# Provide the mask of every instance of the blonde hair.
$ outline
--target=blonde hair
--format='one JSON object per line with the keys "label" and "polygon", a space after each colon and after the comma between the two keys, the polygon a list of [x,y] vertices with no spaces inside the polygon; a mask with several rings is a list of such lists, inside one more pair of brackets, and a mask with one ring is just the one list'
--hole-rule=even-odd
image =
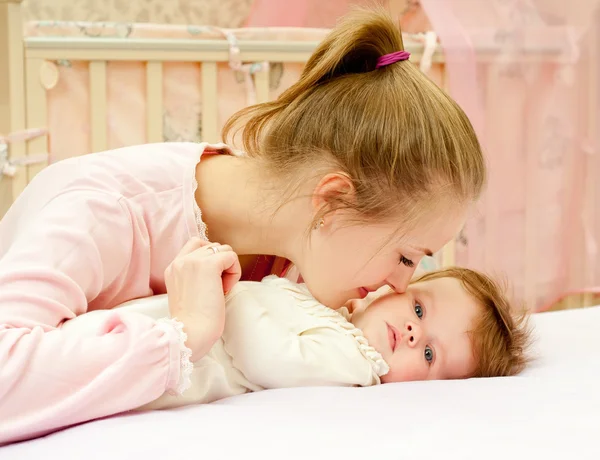
{"label": "blonde hair", "polygon": [[463,110],[442,90],[409,61],[399,62],[375,69],[379,56],[404,49],[401,32],[383,8],[365,9],[357,8],[342,19],[317,48],[308,61],[298,82],[282,93],[277,100],[248,107],[233,115],[223,128],[223,140],[232,141],[238,131],[242,130],[243,147],[249,156],[263,160],[266,169],[291,187],[303,184],[309,171],[315,174],[332,169],[348,176],[354,188],[351,198],[343,196],[327,197],[329,206],[315,220],[335,209],[348,208],[354,211],[361,221],[383,221],[401,210],[406,221],[446,197],[461,204],[478,199],[485,180],[485,162],[474,130]]}
{"label": "blonde hair", "polygon": [[530,331],[527,320],[528,316],[523,312],[519,313],[512,311],[510,303],[499,284],[486,275],[470,269],[457,267],[453,267],[424,274],[412,282],[415,283],[448,277],[458,279],[464,288],[481,306],[482,310],[470,332],[474,355],[476,359],[476,368],[472,377],[487,377],[510,376],[518,374],[525,368],[529,361],[527,350],[530,343]]}

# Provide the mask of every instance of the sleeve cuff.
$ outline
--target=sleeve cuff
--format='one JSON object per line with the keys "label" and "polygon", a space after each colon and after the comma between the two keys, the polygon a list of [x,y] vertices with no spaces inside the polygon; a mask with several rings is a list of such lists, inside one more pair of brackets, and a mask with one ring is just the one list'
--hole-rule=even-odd
{"label": "sleeve cuff", "polygon": [[173,357],[178,358],[179,366],[179,376],[176,382],[170,378],[167,387],[167,392],[172,395],[177,396],[182,395],[191,385],[191,376],[193,369],[193,365],[191,361],[192,351],[186,346],[187,336],[183,329],[183,324],[175,318],[162,318],[157,321],[158,326],[166,330],[175,330],[178,336],[178,345],[176,352],[178,356]]}

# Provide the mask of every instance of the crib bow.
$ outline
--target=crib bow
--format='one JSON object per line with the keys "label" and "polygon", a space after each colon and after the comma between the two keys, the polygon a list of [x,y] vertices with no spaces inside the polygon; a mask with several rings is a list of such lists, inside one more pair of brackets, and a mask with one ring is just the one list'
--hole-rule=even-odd
{"label": "crib bow", "polygon": [[269,71],[269,63],[265,61],[264,62],[248,63],[243,63],[240,57],[240,49],[238,44],[238,40],[234,33],[225,29],[215,27],[211,29],[218,31],[225,37],[229,45],[229,66],[232,70],[237,71],[242,73],[246,87],[247,105],[253,105],[257,103],[257,99],[255,83],[253,77],[254,73],[262,71],[267,72]]}
{"label": "crib bow", "polygon": [[433,31],[427,31],[427,32],[415,34],[411,34],[411,38],[420,43],[422,43],[424,47],[422,56],[420,60],[419,67],[424,74],[428,74],[431,68],[434,54],[436,50],[438,42],[438,38],[437,34]]}

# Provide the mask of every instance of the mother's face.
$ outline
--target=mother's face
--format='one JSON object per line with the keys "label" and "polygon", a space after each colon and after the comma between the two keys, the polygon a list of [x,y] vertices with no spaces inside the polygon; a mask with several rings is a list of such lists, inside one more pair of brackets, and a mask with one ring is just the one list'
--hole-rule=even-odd
{"label": "mother's face", "polygon": [[352,225],[345,224],[348,215],[342,212],[338,212],[325,218],[324,225],[313,231],[304,256],[298,266],[309,289],[320,302],[332,308],[339,308],[349,300],[363,298],[369,293],[387,284],[397,292],[403,293],[406,289],[415,269],[423,256],[437,252],[459,232],[465,222],[467,208],[463,206],[455,206],[421,216],[408,232],[398,232],[398,227],[402,225],[402,215],[397,215],[386,224]]}

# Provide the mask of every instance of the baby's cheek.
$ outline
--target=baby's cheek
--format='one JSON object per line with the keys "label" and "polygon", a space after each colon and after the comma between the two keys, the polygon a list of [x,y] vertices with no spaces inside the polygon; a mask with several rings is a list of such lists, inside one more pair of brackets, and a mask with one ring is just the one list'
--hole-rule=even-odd
{"label": "baby's cheek", "polygon": [[394,360],[389,360],[388,364],[390,367],[390,371],[381,378],[382,383],[407,382],[410,381],[426,380],[427,376],[427,368],[416,360],[412,359],[400,359],[400,357],[394,357]]}

